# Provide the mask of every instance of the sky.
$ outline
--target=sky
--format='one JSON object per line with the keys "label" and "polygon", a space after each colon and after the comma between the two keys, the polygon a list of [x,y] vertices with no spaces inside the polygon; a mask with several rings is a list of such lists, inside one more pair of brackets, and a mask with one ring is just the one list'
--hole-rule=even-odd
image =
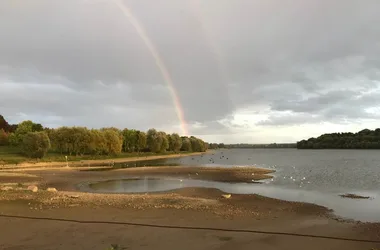
{"label": "sky", "polygon": [[380,127],[380,0],[282,0],[127,0],[32,0],[1,0],[0,6],[0,113],[11,123],[31,120],[49,127],[70,126],[84,126],[95,128],[110,126],[146,130],[153,127],[164,132],[195,135],[209,142],[251,143],[292,142],[326,133],[349,131],[353,132]]}

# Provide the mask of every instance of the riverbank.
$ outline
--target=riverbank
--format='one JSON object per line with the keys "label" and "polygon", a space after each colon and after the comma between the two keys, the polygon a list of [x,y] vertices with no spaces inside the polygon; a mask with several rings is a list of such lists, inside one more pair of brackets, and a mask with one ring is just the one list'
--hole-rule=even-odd
{"label": "riverbank", "polygon": [[153,160],[174,158],[178,158],[186,156],[192,156],[212,153],[214,151],[208,151],[206,152],[180,153],[175,154],[151,155],[132,156],[126,157],[111,158],[101,159],[85,160],[69,161],[67,162],[63,160],[61,161],[46,161],[39,162],[35,161],[31,162],[23,162],[15,164],[4,164],[0,165],[0,170],[20,169],[31,168],[50,168],[67,166],[72,167],[79,167],[83,166],[87,167],[100,166],[110,166],[115,163],[119,163],[139,161],[144,160]]}
{"label": "riverbank", "polygon": [[[141,168],[120,169],[108,171],[85,171],[81,168],[35,169],[1,172],[6,174],[0,177],[1,186],[8,186],[13,183],[12,190],[0,191],[0,223],[6,230],[0,234],[0,249],[25,249],[25,245],[32,249],[96,249],[105,250],[113,243],[131,249],[195,249],[252,249],[252,246],[262,249],[319,249],[323,247],[330,249],[364,249],[379,248],[380,244],[306,237],[300,236],[296,238],[289,236],[224,232],[212,230],[184,230],[175,226],[258,230],[296,234],[304,234],[372,240],[380,240],[380,226],[376,224],[338,221],[332,216],[327,208],[311,204],[278,200],[253,194],[249,195],[232,194],[230,198],[223,198],[220,190],[205,188],[186,188],[163,193],[147,194],[99,194],[78,192],[77,185],[83,182],[91,182],[121,178],[150,176],[163,177],[194,178],[206,180],[233,182],[244,182],[271,178],[270,170],[254,168],[234,168],[230,169],[190,167],[149,167]],[[96,221],[123,222],[175,227],[170,229],[105,223],[91,224],[72,222],[34,220],[1,217],[5,214],[30,217],[59,218],[80,221]],[[35,185],[40,189],[36,192],[24,190],[28,185]],[[49,187],[55,187],[59,192],[49,192],[45,190]]]}

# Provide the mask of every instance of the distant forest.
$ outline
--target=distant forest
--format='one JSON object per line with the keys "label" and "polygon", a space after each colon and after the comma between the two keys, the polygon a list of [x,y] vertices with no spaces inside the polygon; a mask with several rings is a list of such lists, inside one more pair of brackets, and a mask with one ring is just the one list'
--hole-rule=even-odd
{"label": "distant forest", "polygon": [[355,133],[338,133],[324,134],[316,138],[311,138],[307,140],[304,140],[297,142],[297,148],[300,149],[380,149],[380,128],[374,130],[364,129],[359,132]]}

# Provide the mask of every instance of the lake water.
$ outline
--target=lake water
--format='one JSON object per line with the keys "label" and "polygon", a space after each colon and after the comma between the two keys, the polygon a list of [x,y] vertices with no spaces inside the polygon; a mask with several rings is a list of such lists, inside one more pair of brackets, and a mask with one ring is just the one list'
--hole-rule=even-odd
{"label": "lake water", "polygon": [[[94,192],[150,192],[171,190],[176,188],[197,186],[214,187],[230,193],[256,193],[270,197],[288,200],[309,202],[325,206],[334,210],[336,214],[343,217],[366,221],[380,221],[380,151],[374,150],[307,150],[285,149],[232,149],[216,151],[211,154],[146,162],[130,163],[139,166],[154,164],[163,165],[210,166],[232,167],[237,166],[254,166],[272,169],[276,170],[273,180],[265,180],[263,185],[253,184],[234,184],[202,181],[196,180],[174,180],[170,179],[162,180],[153,179],[137,180],[117,180],[100,184],[92,187]],[[357,200],[340,198],[338,194],[351,193],[372,197],[368,200]]]}

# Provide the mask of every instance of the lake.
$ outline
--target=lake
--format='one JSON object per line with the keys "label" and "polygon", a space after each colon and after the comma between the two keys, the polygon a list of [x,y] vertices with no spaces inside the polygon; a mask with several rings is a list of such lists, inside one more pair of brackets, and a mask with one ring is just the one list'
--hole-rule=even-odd
{"label": "lake", "polygon": [[[288,200],[309,202],[325,206],[334,210],[336,214],[343,217],[367,221],[380,221],[380,151],[376,150],[308,150],[286,149],[224,149],[208,154],[167,159],[145,162],[128,163],[128,165],[138,166],[161,165],[212,166],[232,167],[237,166],[253,166],[267,168],[276,170],[273,180],[266,180],[263,185],[251,184],[235,184],[199,181],[195,180],[185,180],[181,183],[177,180],[117,180],[113,183],[108,183],[108,189],[102,184],[104,186],[96,191],[117,192],[139,192],[149,192],[170,190],[186,186],[197,186],[214,187],[230,193],[256,193],[270,197]],[[351,193],[372,197],[368,200],[357,200],[341,198],[338,194]],[[152,187],[146,191],[147,186]]]}

